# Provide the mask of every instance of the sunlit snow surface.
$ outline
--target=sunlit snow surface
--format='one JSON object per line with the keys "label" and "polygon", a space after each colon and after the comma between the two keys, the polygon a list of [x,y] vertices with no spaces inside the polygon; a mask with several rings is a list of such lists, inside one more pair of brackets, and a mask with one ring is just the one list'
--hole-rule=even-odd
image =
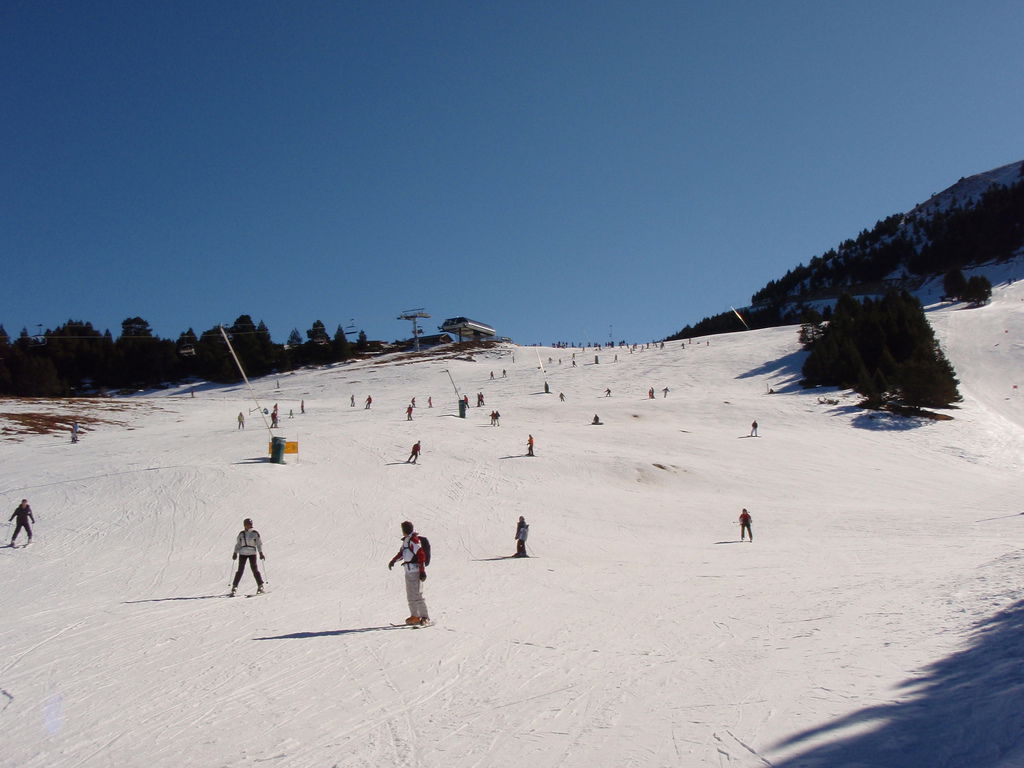
{"label": "sunlit snow surface", "polygon": [[[632,766],[1024,766],[1024,624],[1021,543],[1024,539],[1024,283],[996,285],[993,304],[979,309],[934,307],[928,313],[961,382],[964,400],[949,422],[899,418],[858,411],[849,392],[800,389],[797,328],[752,331],[639,350],[575,351],[541,348],[501,347],[468,360],[386,358],[255,381],[261,405],[281,404],[281,434],[301,446],[285,466],[266,463],[268,437],[243,387],[182,388],[135,399],[72,446],[63,434],[0,440],[4,511],[28,497],[37,519],[33,545],[0,552],[0,765],[21,768],[235,766],[613,767]],[[435,626],[419,629],[389,626],[408,616],[401,574],[387,569],[406,518],[431,539],[434,558],[424,590]],[[252,517],[264,540],[269,594],[258,599],[226,599],[233,543],[244,517]],[[519,515],[529,522],[531,559],[510,559]],[[447,370],[472,405],[483,392],[487,403],[460,420]],[[738,543],[741,507],[752,512],[755,543]],[[62,408],[37,402],[5,401],[3,412]],[[418,466],[404,463],[416,440],[424,446]],[[527,435],[536,438],[536,458],[525,458]],[[246,431],[235,429],[239,410],[249,417]],[[415,395],[418,406],[410,423],[404,409]],[[490,410],[500,410],[501,427],[489,426]],[[255,592],[248,572],[241,592]]]}

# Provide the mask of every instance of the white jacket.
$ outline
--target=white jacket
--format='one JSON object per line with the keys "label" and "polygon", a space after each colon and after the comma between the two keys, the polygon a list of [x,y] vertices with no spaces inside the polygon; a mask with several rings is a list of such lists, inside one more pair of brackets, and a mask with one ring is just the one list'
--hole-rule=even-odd
{"label": "white jacket", "polygon": [[255,555],[258,553],[262,556],[262,547],[259,533],[255,529],[243,530],[238,535],[234,550],[235,555]]}

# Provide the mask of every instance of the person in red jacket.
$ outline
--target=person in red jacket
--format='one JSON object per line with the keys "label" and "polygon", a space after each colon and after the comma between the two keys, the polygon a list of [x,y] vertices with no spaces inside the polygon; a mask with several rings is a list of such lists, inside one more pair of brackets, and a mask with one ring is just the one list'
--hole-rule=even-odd
{"label": "person in red jacket", "polygon": [[401,527],[403,536],[401,549],[389,562],[389,571],[400,560],[405,571],[405,582],[410,615],[406,620],[405,624],[429,624],[428,611],[422,591],[422,586],[427,577],[425,569],[425,551],[411,521],[403,521]]}
{"label": "person in red jacket", "polygon": [[751,525],[751,515],[744,507],[739,518],[739,522],[741,529],[741,541],[743,541],[745,535],[749,535],[750,542],[752,543],[753,539]]}
{"label": "person in red jacket", "polygon": [[412,447],[410,455],[406,462],[416,464],[420,454],[421,446],[420,441],[417,441]]}

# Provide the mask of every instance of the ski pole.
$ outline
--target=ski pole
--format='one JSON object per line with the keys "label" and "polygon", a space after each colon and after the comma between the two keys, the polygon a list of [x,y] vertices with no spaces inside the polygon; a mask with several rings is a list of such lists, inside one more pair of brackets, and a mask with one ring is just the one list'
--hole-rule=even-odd
{"label": "ski pole", "polygon": [[269,570],[267,565],[267,561],[264,557],[262,560],[263,564],[263,570],[264,582],[269,585]]}

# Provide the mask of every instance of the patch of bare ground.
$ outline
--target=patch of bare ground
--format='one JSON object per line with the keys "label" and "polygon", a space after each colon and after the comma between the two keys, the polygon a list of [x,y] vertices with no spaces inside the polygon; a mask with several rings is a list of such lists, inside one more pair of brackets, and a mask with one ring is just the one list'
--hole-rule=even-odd
{"label": "patch of bare ground", "polygon": [[397,355],[390,359],[390,363],[406,364],[434,359],[462,359],[470,362],[474,361],[471,353],[483,351],[499,346],[500,342],[485,340],[480,341],[469,341],[442,345],[418,352],[409,352]]}
{"label": "patch of bare ground", "polygon": [[87,433],[102,425],[111,425],[125,428],[129,423],[123,419],[114,418],[114,415],[142,409],[153,410],[152,404],[118,400],[99,399],[21,398],[0,401],[0,438],[17,441],[28,435],[68,434],[73,424],[77,422],[82,433]]}

